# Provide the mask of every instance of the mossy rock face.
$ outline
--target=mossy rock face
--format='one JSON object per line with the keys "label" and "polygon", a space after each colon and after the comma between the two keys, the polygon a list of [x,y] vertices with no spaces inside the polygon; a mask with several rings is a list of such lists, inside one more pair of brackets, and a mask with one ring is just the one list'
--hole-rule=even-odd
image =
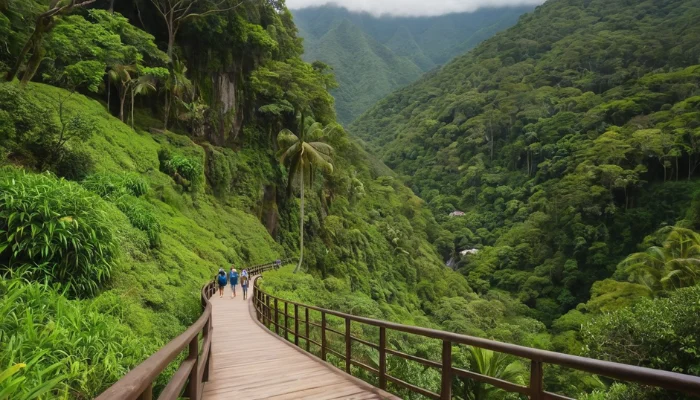
{"label": "mossy rock face", "polygon": [[281,228],[280,225],[280,217],[277,202],[277,187],[273,185],[269,185],[265,187],[261,210],[260,219],[265,226],[268,232],[274,237],[278,236]]}

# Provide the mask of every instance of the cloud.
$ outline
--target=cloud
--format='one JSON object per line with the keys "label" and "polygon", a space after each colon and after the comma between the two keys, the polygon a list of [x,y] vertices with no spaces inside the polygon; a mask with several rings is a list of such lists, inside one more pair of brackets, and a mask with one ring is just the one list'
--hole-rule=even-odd
{"label": "cloud", "polygon": [[401,16],[434,16],[459,12],[472,12],[480,8],[531,5],[540,5],[546,0],[330,0],[286,0],[287,6],[291,9],[296,9],[333,4],[347,9],[354,12],[367,12],[376,16],[384,15]]}

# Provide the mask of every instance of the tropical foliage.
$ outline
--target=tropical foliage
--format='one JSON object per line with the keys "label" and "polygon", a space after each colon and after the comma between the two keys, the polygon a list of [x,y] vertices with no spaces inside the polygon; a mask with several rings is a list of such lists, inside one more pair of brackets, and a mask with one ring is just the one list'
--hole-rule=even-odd
{"label": "tropical foliage", "polygon": [[10,276],[54,284],[74,296],[94,296],[102,283],[106,282],[110,276],[116,251],[114,233],[108,218],[108,208],[99,199],[76,184],[44,175],[36,175],[4,169],[0,183],[0,266],[0,271]]}
{"label": "tropical foliage", "polygon": [[[617,265],[649,235],[664,226],[674,225],[686,215],[696,190],[696,145],[700,70],[697,27],[685,30],[700,14],[696,3],[682,0],[652,2],[580,1],[550,1],[524,17],[512,28],[488,40],[470,52],[413,85],[386,98],[356,121],[350,130],[363,138],[429,205],[438,220],[450,233],[435,241],[445,261],[452,261],[478,293],[506,290],[535,310],[547,324],[589,298],[592,283],[611,277]],[[449,217],[453,211],[464,211],[464,216]]]}
{"label": "tropical foliage", "polygon": [[[697,374],[693,358],[698,329],[694,324],[700,197],[696,196],[698,104],[697,4],[687,0],[644,2],[551,0],[466,55],[385,100],[359,120],[353,128],[398,174],[376,159],[337,124],[332,90],[338,86],[329,65],[302,61],[303,43],[283,2],[262,0],[80,2],[0,1],[0,69],[21,80],[0,83],[0,357],[0,394],[13,398],[49,397],[91,398],[166,341],[183,331],[201,312],[197,291],[221,265],[258,263],[299,255],[301,274],[286,268],[265,277],[266,288],[281,296],[342,311],[565,352],[628,362],[617,341],[639,345],[637,364]],[[610,385],[586,374],[551,367],[545,370],[545,388],[571,397],[650,398],[666,395],[634,386]],[[454,355],[460,366],[517,382],[523,381],[522,364],[501,354],[455,346]],[[440,372],[393,357],[386,363],[393,376],[438,391]],[[439,353],[441,344],[397,333],[387,338],[393,349],[427,358]],[[465,398],[508,397],[489,387],[455,379],[454,392]],[[363,363],[377,366],[376,350],[352,349]],[[185,5],[177,20],[165,21],[158,10]],[[376,341],[377,330],[361,328],[352,334]],[[304,190],[301,202],[285,190]],[[645,342],[645,319],[654,343]],[[418,397],[394,386],[401,397]]]}
{"label": "tropical foliage", "polygon": [[299,259],[296,271],[300,269],[303,263],[304,237],[304,193],[306,185],[313,185],[315,172],[318,169],[329,174],[333,172],[332,157],[333,148],[329,145],[317,140],[322,140],[329,128],[334,130],[334,127],[325,128],[319,123],[313,123],[307,127],[304,122],[304,117],[302,113],[299,131],[299,137],[287,129],[281,131],[276,139],[281,149],[279,155],[281,164],[288,164],[288,192],[290,193],[295,185],[299,186],[300,192],[300,234]]}

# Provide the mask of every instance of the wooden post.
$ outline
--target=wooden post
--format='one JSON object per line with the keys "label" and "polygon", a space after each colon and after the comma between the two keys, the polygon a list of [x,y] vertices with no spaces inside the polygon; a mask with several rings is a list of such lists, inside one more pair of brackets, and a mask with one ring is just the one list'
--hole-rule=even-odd
{"label": "wooden post", "polygon": [[452,359],[452,347],[450,341],[443,340],[442,359],[441,389],[440,398],[442,400],[450,400],[452,396],[451,397],[452,381],[452,373],[451,369]]}
{"label": "wooden post", "polygon": [[310,325],[309,320],[309,310],[307,306],[305,309],[305,335],[307,339],[306,340],[306,351],[309,352],[310,350],[310,334],[309,329]]}
{"label": "wooden post", "polygon": [[284,326],[285,336],[285,340],[288,340],[289,333],[288,324],[288,302],[285,301],[284,304]]}
{"label": "wooden post", "polygon": [[326,316],[325,312],[321,311],[321,356],[322,360],[326,361],[327,357],[326,356]]}
{"label": "wooden post", "polygon": [[349,375],[351,372],[351,360],[352,362],[351,353],[352,344],[351,341],[351,321],[349,318],[345,318],[345,342],[346,347],[345,352],[345,357],[346,371]]}
{"label": "wooden post", "polygon": [[269,295],[266,294],[266,303],[267,307],[266,310],[267,320],[267,324],[266,326],[270,327],[271,317],[271,308],[270,299]]}
{"label": "wooden post", "polygon": [[379,350],[379,383],[381,389],[385,390],[387,385],[386,374],[386,327],[380,327]]}
{"label": "wooden post", "polygon": [[153,399],[152,388],[152,383],[150,383],[146,388],[139,396],[137,400],[151,400]]}
{"label": "wooden post", "polygon": [[299,346],[299,325],[298,304],[294,304],[294,319],[295,323],[294,332],[295,338],[294,340],[297,347]]}
{"label": "wooden post", "polygon": [[530,399],[535,400],[540,400],[544,399],[543,380],[543,373],[542,362],[533,360],[531,362],[530,387]]}
{"label": "wooden post", "polygon": [[187,396],[192,400],[198,400],[199,390],[198,370],[199,352],[199,337],[198,333],[189,343],[188,358],[190,360],[196,360],[190,372],[186,392]]}
{"label": "wooden post", "polygon": [[274,299],[275,309],[275,330],[277,335],[279,335],[279,314],[278,299],[276,298]]}

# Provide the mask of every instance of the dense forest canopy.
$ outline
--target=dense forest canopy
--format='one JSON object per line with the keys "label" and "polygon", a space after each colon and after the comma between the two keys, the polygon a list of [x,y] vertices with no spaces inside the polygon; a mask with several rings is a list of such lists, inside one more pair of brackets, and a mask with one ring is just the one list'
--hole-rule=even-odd
{"label": "dense forest canopy", "polygon": [[308,61],[320,60],[330,65],[340,86],[330,92],[335,96],[338,122],[348,124],[382,98],[397,89],[417,80],[422,74],[435,68],[462,54],[496,33],[515,24],[519,16],[533,7],[501,7],[480,9],[470,13],[449,14],[435,17],[404,17],[386,16],[378,17],[365,13],[351,12],[339,6],[330,4],[325,6],[304,8],[292,11],[301,36],[304,40],[304,59]]}
{"label": "dense forest canopy", "polygon": [[[563,313],[587,299],[592,282],[612,276],[617,264],[649,235],[664,225],[672,225],[690,213],[684,223],[689,228],[697,227],[692,205],[698,161],[698,84],[700,77],[700,28],[694,22],[700,15],[700,9],[694,1],[558,1],[550,1],[522,19],[517,25],[417,83],[386,98],[352,125],[352,131],[361,137],[427,201],[437,217],[453,234],[436,242],[445,260],[466,249],[481,249],[476,255],[465,257],[458,268],[466,274],[472,287],[483,294],[494,288],[512,291],[525,303],[549,315]],[[449,217],[454,210],[466,212],[464,216]]]}
{"label": "dense forest canopy", "polygon": [[[516,26],[381,102],[351,128],[366,141],[369,152],[338,124],[331,92],[338,84],[328,64],[303,61],[303,42],[283,0],[95,0],[0,0],[0,215],[0,392],[14,398],[93,398],[200,316],[199,289],[221,267],[259,263],[301,255],[297,274],[289,268],[265,276],[265,287],[283,297],[347,312],[554,350],[698,375],[698,256],[700,245],[697,187],[700,59],[699,4],[690,0],[646,1],[552,0],[521,19]],[[668,398],[669,394],[556,368],[545,370],[546,390],[588,399]],[[479,372],[520,383],[527,381],[521,361],[465,348],[455,350],[455,359]],[[440,373],[394,359],[389,367],[399,378],[436,391]],[[503,399],[507,395],[469,380],[454,379],[454,392],[471,399]],[[391,344],[408,354],[437,355],[441,345],[404,336]],[[374,350],[353,353],[369,365],[378,362]],[[157,393],[173,370],[156,382]],[[372,156],[378,153],[396,173]]]}

